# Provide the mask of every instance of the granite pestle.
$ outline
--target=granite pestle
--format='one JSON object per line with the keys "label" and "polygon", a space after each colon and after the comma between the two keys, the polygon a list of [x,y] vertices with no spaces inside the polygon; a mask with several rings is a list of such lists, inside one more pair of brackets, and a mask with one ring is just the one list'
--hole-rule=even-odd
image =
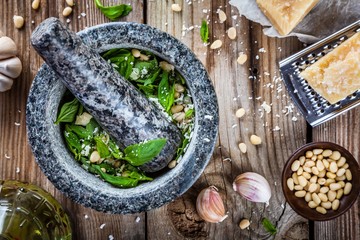
{"label": "granite pestle", "polygon": [[117,142],[121,148],[153,139],[166,138],[166,144],[158,156],[151,161],[139,167],[146,172],[155,172],[164,168],[174,157],[182,139],[181,131],[161,113],[157,107],[153,104],[130,83],[125,79],[105,60],[93,49],[84,44],[80,38],[75,33],[68,30],[65,25],[56,18],[48,18],[41,23],[34,31],[31,37],[31,43],[34,48],[47,64],[58,76],[64,84],[75,96],[85,108],[113,138]]}

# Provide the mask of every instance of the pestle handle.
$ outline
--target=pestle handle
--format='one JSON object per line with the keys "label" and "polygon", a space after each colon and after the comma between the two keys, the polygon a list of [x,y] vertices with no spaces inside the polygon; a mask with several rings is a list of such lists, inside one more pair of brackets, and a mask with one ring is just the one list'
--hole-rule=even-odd
{"label": "pestle handle", "polygon": [[151,161],[141,166],[141,169],[148,172],[154,172],[162,169],[173,159],[181,142],[182,136],[180,130],[171,122],[142,94],[130,83],[125,79],[104,59],[93,49],[84,44],[82,40],[75,33],[68,30],[65,25],[56,18],[48,18],[41,23],[34,31],[31,37],[31,44],[48,65],[58,76],[65,85],[75,96],[85,108],[114,139],[122,148],[149,140],[163,138],[167,140],[164,147],[158,156]]}

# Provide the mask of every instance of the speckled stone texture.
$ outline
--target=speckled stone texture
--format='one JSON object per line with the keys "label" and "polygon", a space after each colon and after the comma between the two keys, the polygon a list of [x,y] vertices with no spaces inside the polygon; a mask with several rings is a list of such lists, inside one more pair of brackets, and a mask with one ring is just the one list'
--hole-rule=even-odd
{"label": "speckled stone texture", "polygon": [[31,38],[31,42],[34,48],[56,74],[87,110],[97,121],[113,138],[119,145],[123,149],[130,145],[136,144],[153,139],[166,138],[166,144],[158,156],[149,162],[139,167],[143,170],[149,172],[155,172],[164,168],[173,159],[176,154],[176,149],[180,146],[182,138],[180,130],[171,122],[141,93],[128,81],[121,76],[113,67],[94,50],[82,42],[81,38],[74,33],[68,30],[65,25],[56,18],[48,18],[39,25],[34,31]]}
{"label": "speckled stone texture", "polygon": [[192,139],[188,148],[182,159],[174,169],[168,170],[150,182],[144,183],[134,188],[128,189],[120,189],[114,187],[82,169],[66,148],[59,126],[54,124],[60,100],[66,89],[62,83],[55,74],[46,64],[42,66],[33,82],[29,95],[26,112],[27,116],[26,120],[29,140],[36,160],[42,170],[52,183],[74,201],[83,205],[100,211],[112,213],[133,213],[145,211],[159,207],[173,200],[188,190],[201,174],[210,159],[216,142],[218,125],[218,107],[215,93],[207,73],[202,64],[186,46],[170,35],[147,25],[125,22],[116,22],[88,28],[78,33],[85,44],[99,52],[105,51],[114,48],[138,48],[150,51],[174,65],[186,80],[189,89],[192,94],[196,113],[195,120],[195,126]]}

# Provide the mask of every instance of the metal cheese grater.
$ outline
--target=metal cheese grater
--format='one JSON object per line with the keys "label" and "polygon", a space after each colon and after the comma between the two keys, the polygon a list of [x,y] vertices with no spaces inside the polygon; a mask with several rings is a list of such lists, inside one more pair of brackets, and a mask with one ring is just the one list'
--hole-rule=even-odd
{"label": "metal cheese grater", "polygon": [[279,62],[283,80],[293,100],[309,124],[314,127],[333,118],[346,111],[360,105],[360,90],[356,91],[356,92],[335,104],[331,104],[311,88],[308,84],[306,80],[299,76],[300,72],[304,70],[308,66],[312,64],[330,52],[351,36],[360,31],[360,20],[316,43],[297,53]]}

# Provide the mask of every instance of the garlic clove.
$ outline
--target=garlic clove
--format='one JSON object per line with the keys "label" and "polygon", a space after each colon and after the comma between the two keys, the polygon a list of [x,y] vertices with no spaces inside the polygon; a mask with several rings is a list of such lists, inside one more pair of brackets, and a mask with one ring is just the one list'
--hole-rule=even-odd
{"label": "garlic clove", "polygon": [[4,92],[11,89],[11,88],[13,84],[13,79],[10,78],[4,75],[0,74],[0,92]]}
{"label": "garlic clove", "polygon": [[5,36],[0,38],[0,60],[15,56],[17,53],[17,48],[15,42],[10,38]]}
{"label": "garlic clove", "polygon": [[202,190],[200,193],[197,198],[196,204],[196,208],[199,215],[202,219],[208,222],[214,223],[218,223],[223,221],[228,215],[225,214],[225,210],[223,202],[215,186],[211,186]]}
{"label": "garlic clove", "polygon": [[18,57],[15,57],[7,59],[3,60],[0,60],[0,73],[12,78],[16,78],[21,74],[22,68],[22,64],[19,58]]}
{"label": "garlic clove", "polygon": [[233,183],[233,189],[246,199],[253,202],[268,202],[271,196],[271,189],[269,184],[267,180],[262,176],[256,173],[252,172],[248,172],[240,175],[236,177]]}

